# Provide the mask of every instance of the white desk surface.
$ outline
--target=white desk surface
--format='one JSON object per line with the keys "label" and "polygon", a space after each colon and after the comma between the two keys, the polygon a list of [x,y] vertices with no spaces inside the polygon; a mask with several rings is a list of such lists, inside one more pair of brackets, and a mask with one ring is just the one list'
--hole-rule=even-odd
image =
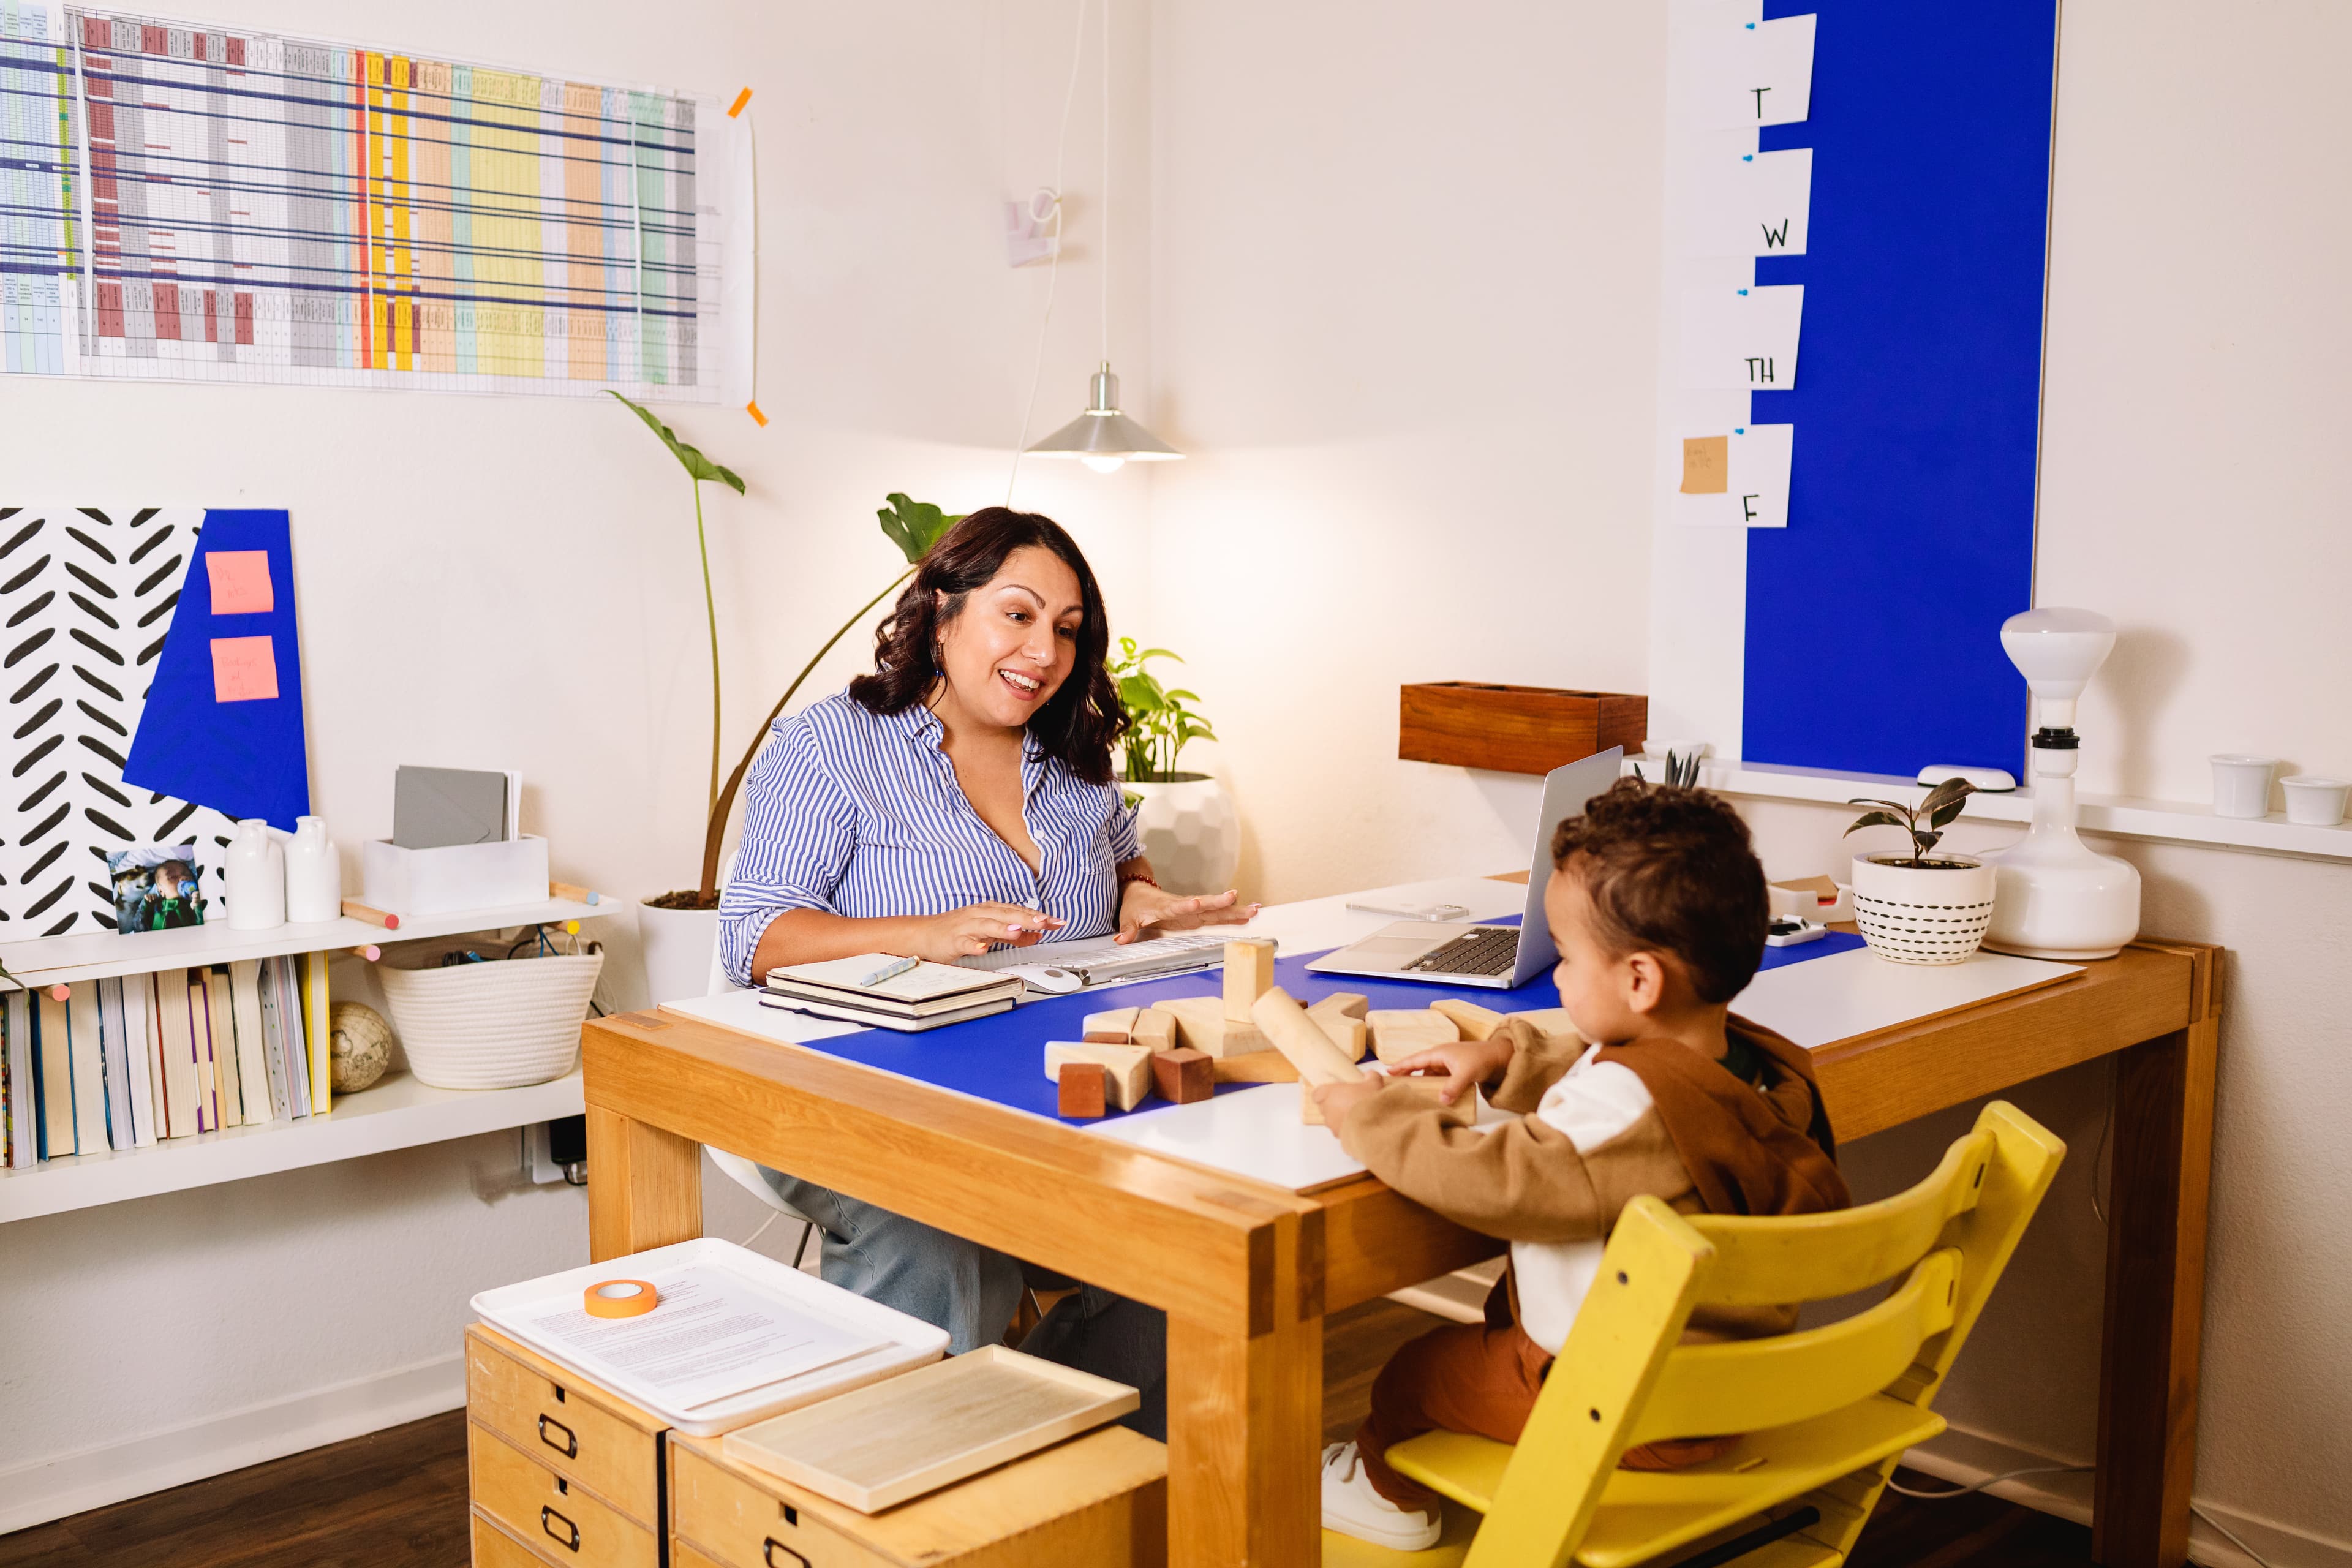
{"label": "white desk surface", "polygon": [[[1862,949],[1765,971],[1734,1001],[1733,1009],[1810,1048],[1895,1024],[1928,1017],[2064,978],[2080,967],[1985,953],[1959,965],[1927,966],[1890,963]],[[1329,1131],[1299,1122],[1297,1086],[1278,1084],[1120,1117],[1084,1129],[1090,1133],[1291,1191],[1313,1191],[1362,1172]],[[1444,879],[1267,907],[1246,930],[1276,938],[1286,954],[1307,953],[1346,944],[1392,922],[1392,917],[1349,912],[1348,902],[1384,900],[1462,905],[1473,921],[1522,913],[1527,891],[1517,884],[1472,877]],[[662,1005],[666,1009],[776,1040],[806,1044],[853,1031],[855,1026],[759,1005],[755,993],[740,992]],[[1482,1104],[1481,1125],[1507,1119]]]}

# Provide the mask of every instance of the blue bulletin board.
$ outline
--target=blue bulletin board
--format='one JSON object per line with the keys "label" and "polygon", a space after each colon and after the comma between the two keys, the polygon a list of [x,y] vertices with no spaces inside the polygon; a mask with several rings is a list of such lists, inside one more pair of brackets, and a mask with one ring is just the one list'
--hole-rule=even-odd
{"label": "blue bulletin board", "polygon": [[2057,21],[2056,0],[2000,0],[1962,9],[1886,5],[1884,0],[1764,0],[1763,17],[1817,15],[1810,117],[1759,130],[1760,151],[1812,148],[1810,246],[1803,255],[1758,257],[1756,284],[1803,284],[1801,374],[1794,389],[1754,392],[1751,418],[1795,427],[1787,527],[1748,533],[1742,755],[1756,762],[1906,776],[1934,762],[2021,768],[2028,692],[1998,645],[2000,623],[2032,604],[2043,321]]}

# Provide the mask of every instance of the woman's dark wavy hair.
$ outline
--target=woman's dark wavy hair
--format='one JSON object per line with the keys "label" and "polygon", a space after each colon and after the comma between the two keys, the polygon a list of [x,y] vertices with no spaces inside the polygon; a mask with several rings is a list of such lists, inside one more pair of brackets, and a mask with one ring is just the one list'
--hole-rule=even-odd
{"label": "woman's dark wavy hair", "polygon": [[1031,545],[1050,551],[1070,567],[1080,585],[1083,609],[1073,670],[1027,726],[1045,752],[1084,782],[1104,784],[1111,780],[1111,747],[1129,725],[1105,664],[1108,640],[1107,610],[1097,581],[1075,540],[1048,517],[993,506],[967,515],[942,536],[922,558],[913,580],[877,631],[875,673],[855,678],[847,689],[853,698],[876,714],[895,714],[923,701],[941,673],[935,656],[940,632],[961,612],[969,595],[992,579],[1013,552]]}

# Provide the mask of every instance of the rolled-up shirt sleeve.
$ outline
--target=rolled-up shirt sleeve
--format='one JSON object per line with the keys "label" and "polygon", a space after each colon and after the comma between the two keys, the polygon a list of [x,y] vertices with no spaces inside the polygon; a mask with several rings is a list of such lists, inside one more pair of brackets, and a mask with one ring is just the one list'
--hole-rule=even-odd
{"label": "rolled-up shirt sleeve", "polygon": [[1108,842],[1114,865],[1123,864],[1140,856],[1141,848],[1139,821],[1139,807],[1127,804],[1124,793],[1115,781],[1107,786],[1111,797],[1111,809],[1108,823]]}
{"label": "rolled-up shirt sleeve", "polygon": [[857,844],[856,805],[826,769],[808,725],[786,719],[755,763],[745,785],[745,820],[737,863],[720,900],[719,948],[728,978],[738,986],[754,984],[751,972],[759,940],[776,917],[793,910],[813,910],[839,914],[834,900]]}

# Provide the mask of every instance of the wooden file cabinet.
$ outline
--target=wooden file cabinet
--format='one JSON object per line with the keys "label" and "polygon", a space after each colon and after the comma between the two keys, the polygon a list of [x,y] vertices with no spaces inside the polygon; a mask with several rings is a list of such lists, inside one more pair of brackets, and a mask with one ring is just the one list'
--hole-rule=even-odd
{"label": "wooden file cabinet", "polygon": [[534,1568],[542,1563],[579,1568],[659,1568],[664,1519],[663,1421],[592,1385],[493,1331],[476,1324],[467,1331],[468,1437],[474,1568]]}
{"label": "wooden file cabinet", "polygon": [[870,1517],[724,1458],[719,1441],[674,1436],[668,1441],[672,1568],[1021,1568],[1066,1563],[1104,1568],[1161,1568],[1166,1558],[1165,1447],[1119,1426],[1094,1432]]}

